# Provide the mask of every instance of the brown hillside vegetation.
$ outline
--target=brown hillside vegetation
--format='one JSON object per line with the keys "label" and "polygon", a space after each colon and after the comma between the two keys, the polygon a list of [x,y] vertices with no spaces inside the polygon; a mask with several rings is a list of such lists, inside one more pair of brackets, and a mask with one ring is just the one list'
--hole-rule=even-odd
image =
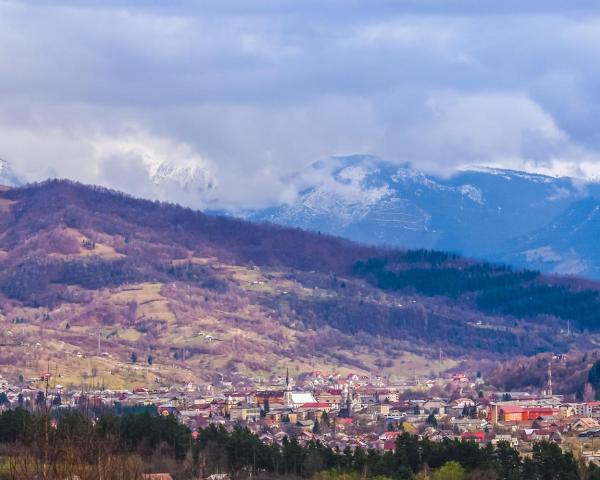
{"label": "brown hillside vegetation", "polygon": [[[174,205],[135,199],[113,191],[61,181],[48,182],[0,192],[0,202],[8,207],[0,211],[0,310],[1,334],[0,373],[29,376],[45,369],[48,362],[59,366],[64,384],[105,383],[115,386],[209,379],[219,375],[234,379],[259,378],[283,371],[291,363],[298,372],[312,370],[367,372],[377,370],[399,378],[446,369],[468,357],[491,357],[564,350],[592,342],[593,335],[576,334],[568,338],[559,333],[569,320],[578,331],[595,330],[596,285],[561,279],[551,281],[532,272],[518,272],[435,252],[395,252],[356,244],[345,240],[272,225],[257,225],[229,218],[210,216]],[[527,302],[513,303],[509,312],[495,301],[508,293]],[[556,308],[565,296],[575,308],[565,310]],[[435,359],[441,346],[447,359],[442,365]],[[543,299],[544,308],[531,299]],[[130,362],[134,351],[138,362]]]}

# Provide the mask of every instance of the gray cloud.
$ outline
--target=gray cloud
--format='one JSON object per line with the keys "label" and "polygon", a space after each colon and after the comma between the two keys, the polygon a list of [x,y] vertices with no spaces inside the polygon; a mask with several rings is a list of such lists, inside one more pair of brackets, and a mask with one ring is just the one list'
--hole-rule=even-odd
{"label": "gray cloud", "polygon": [[[52,175],[105,184],[140,195],[177,200],[193,206],[256,206],[293,198],[294,192],[280,178],[328,154],[371,153],[445,174],[464,164],[488,164],[586,176],[598,176],[600,141],[596,127],[600,106],[596,85],[600,80],[600,66],[592,60],[600,55],[600,13],[594,1],[492,2],[471,1],[273,2],[244,0],[195,2],[81,1],[0,2],[0,156],[9,159],[28,179],[37,180]],[[152,179],[152,170],[168,162],[179,172],[195,167],[194,186],[178,180],[163,183]]]}

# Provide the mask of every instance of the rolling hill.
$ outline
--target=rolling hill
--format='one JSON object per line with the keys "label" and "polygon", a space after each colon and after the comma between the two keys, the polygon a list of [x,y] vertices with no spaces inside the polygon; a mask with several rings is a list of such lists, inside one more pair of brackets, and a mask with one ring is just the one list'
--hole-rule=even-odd
{"label": "rolling hill", "polygon": [[[402,251],[364,245],[323,234],[205,214],[172,204],[142,200],[105,189],[56,180],[0,191],[0,374],[27,377],[55,367],[64,384],[99,383],[115,386],[227,379],[240,383],[280,374],[289,363],[298,373],[311,370],[373,372],[399,377],[448,369],[467,359],[494,358],[591,346],[600,327],[598,284],[563,278],[549,278],[532,271],[518,271],[429,250]],[[573,333],[564,335],[568,323]]]}

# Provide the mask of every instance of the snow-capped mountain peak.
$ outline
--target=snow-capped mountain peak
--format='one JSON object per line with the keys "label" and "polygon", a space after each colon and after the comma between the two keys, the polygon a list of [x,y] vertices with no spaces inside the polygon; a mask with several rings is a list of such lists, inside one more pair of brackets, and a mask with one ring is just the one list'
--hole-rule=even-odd
{"label": "snow-capped mountain peak", "polygon": [[158,186],[163,186],[166,184],[173,184],[179,186],[185,193],[200,193],[205,194],[215,190],[216,186],[216,182],[214,177],[206,167],[195,162],[186,162],[182,164],[178,164],[167,161],[161,161],[151,165],[149,174],[152,182]]}

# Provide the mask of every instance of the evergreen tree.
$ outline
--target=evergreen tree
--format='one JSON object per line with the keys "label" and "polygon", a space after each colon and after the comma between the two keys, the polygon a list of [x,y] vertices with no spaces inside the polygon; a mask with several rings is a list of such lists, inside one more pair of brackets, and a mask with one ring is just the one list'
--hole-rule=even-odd
{"label": "evergreen tree", "polygon": [[434,414],[432,413],[427,417],[426,422],[429,424],[433,427],[437,427],[438,423],[436,418]]}
{"label": "evergreen tree", "polygon": [[35,402],[38,407],[40,407],[45,406],[45,402],[46,400],[45,395],[43,391],[38,391],[37,395],[36,396],[36,400]]}
{"label": "evergreen tree", "polygon": [[594,390],[598,391],[600,388],[600,360],[597,360],[590,369],[588,373],[588,381],[594,389]]}
{"label": "evergreen tree", "polygon": [[326,429],[330,428],[331,424],[330,418],[327,412],[325,411],[324,411],[321,417],[321,422]]}
{"label": "evergreen tree", "polygon": [[312,431],[315,434],[319,434],[321,431],[320,424],[318,420],[315,420],[314,423]]}

